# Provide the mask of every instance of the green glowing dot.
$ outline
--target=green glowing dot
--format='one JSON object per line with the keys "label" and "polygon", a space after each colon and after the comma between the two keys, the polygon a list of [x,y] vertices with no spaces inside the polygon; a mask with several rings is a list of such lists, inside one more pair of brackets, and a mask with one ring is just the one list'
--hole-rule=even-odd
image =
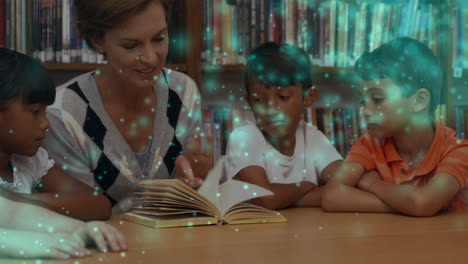
{"label": "green glowing dot", "polygon": [[220,193],[219,192],[215,194],[217,195],[215,196],[220,197]]}
{"label": "green glowing dot", "polygon": [[258,194],[255,192],[254,191],[253,196],[256,196]]}
{"label": "green glowing dot", "polygon": [[59,194],[57,192],[54,196],[55,198],[59,198]]}
{"label": "green glowing dot", "polygon": [[158,76],[154,75],[156,76],[153,76],[153,80],[158,80]]}
{"label": "green glowing dot", "polygon": [[300,187],[301,185],[301,183],[299,182],[295,184],[297,185],[295,186]]}
{"label": "green glowing dot", "polygon": [[12,134],[13,134],[13,130],[9,130],[9,133]]}
{"label": "green glowing dot", "polygon": [[323,227],[321,226],[318,227],[319,230],[323,230]]}
{"label": "green glowing dot", "polygon": [[188,222],[187,225],[188,227],[192,227],[193,225],[193,223],[192,222]]}
{"label": "green glowing dot", "polygon": [[102,74],[101,73],[101,71],[100,70],[96,70],[95,74],[98,75]]}
{"label": "green glowing dot", "polygon": [[67,170],[68,168],[68,166],[66,165],[62,165],[62,170]]}
{"label": "green glowing dot", "polygon": [[121,69],[119,69],[119,73],[123,73],[123,70]]}
{"label": "green glowing dot", "polygon": [[246,183],[244,186],[244,190],[247,190],[249,187]]}
{"label": "green glowing dot", "polygon": [[124,118],[120,118],[120,122],[123,123],[124,122]]}
{"label": "green glowing dot", "polygon": [[140,253],[145,254],[145,250],[141,250],[143,251]]}
{"label": "green glowing dot", "polygon": [[138,56],[137,55],[136,60],[140,60],[140,56]]}
{"label": "green glowing dot", "polygon": [[93,230],[94,232],[98,232],[99,230],[99,228],[98,227],[94,227]]}
{"label": "green glowing dot", "polygon": [[126,257],[126,253],[125,252],[121,252],[120,256],[122,257]]}
{"label": "green glowing dot", "polygon": [[249,156],[249,154],[250,153],[246,152],[245,151],[244,156],[248,157],[246,156]]}

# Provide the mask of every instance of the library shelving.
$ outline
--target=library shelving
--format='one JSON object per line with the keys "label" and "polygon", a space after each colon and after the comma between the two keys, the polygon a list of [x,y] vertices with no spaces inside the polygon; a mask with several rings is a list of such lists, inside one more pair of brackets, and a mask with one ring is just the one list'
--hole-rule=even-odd
{"label": "library shelving", "polygon": [[[0,45],[17,50],[40,59],[52,73],[55,80],[59,84],[81,73],[94,70],[102,66],[105,62],[103,57],[89,49],[85,41],[79,38],[76,28],[76,10],[72,0],[0,0]],[[199,0],[177,0],[174,4],[169,20],[170,51],[167,60],[166,67],[186,73],[199,84],[201,80],[201,41],[200,43],[202,15]]]}
{"label": "library shelving", "polygon": [[[454,105],[468,105],[468,81],[453,74],[457,69],[453,67],[455,59],[453,51],[456,35],[454,31],[455,9],[468,8],[463,0],[319,0],[314,1],[296,0],[203,0],[203,34],[202,67],[203,77],[202,90],[206,105],[215,108],[220,105],[226,108],[247,110],[243,92],[246,56],[253,48],[266,41],[272,41],[284,43],[294,43],[308,52],[314,65],[312,73],[314,85],[319,89],[319,99],[309,112],[326,113],[327,118],[341,123],[330,126],[340,130],[330,134],[321,124],[315,123],[334,142],[339,145],[336,135],[345,134],[346,126],[358,126],[355,130],[360,134],[364,128],[359,121],[343,123],[342,113],[351,112],[359,118],[360,99],[357,89],[359,85],[353,73],[353,64],[362,53],[371,51],[381,44],[401,36],[408,36],[419,40],[431,48],[438,57],[445,71],[444,82],[440,95],[436,95],[442,110],[435,118],[455,129]],[[460,21],[460,27],[468,32],[465,26],[468,15]],[[468,76],[468,62],[465,69],[461,69],[461,75]],[[224,114],[234,124],[237,117]],[[348,147],[338,147],[344,155]],[[353,131],[353,136],[346,139],[356,138]],[[351,140],[345,144],[353,144]]]}

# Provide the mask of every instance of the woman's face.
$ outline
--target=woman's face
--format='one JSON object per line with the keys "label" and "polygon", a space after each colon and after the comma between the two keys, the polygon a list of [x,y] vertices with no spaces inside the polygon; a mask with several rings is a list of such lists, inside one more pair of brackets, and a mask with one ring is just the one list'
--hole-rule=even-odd
{"label": "woman's face", "polygon": [[124,82],[136,88],[152,87],[155,83],[161,72],[165,62],[168,51],[168,46],[169,42],[164,8],[158,3],[150,3],[145,10],[131,17],[121,25],[116,26],[106,33],[102,41],[94,41],[94,46],[99,50],[105,53],[108,65],[106,70],[109,69]]}

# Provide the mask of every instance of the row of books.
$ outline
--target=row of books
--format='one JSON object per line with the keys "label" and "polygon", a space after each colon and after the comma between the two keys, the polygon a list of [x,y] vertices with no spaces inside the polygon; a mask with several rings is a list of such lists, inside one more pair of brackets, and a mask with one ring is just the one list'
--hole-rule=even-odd
{"label": "row of books", "polygon": [[204,110],[204,129],[205,133],[210,132],[213,136],[213,154],[214,160],[218,160],[220,157],[226,153],[226,147],[229,136],[234,129],[238,127],[243,125],[246,120],[254,121],[253,116],[248,108],[241,109],[235,108],[234,109],[226,106],[220,105],[213,105]]}
{"label": "row of books", "polygon": [[[366,123],[362,116],[360,109],[350,108],[306,108],[303,120],[314,125],[327,136],[339,152],[344,156],[348,153],[352,145],[366,129]],[[204,110],[204,127],[205,133],[210,132],[213,136],[213,152],[214,160],[218,160],[226,151],[226,146],[229,136],[234,129],[245,124],[245,120],[254,121],[251,111],[247,108],[241,109],[234,109],[224,106],[214,106]]]}
{"label": "row of books", "polygon": [[90,49],[85,41],[79,38],[76,26],[76,9],[72,0],[0,0],[0,11],[3,9],[4,13],[0,12],[0,27],[3,27],[3,35],[0,30],[0,45],[7,47],[32,56],[39,59],[44,62],[83,63],[104,63],[104,57]]}
{"label": "row of books", "polygon": [[[0,0],[0,45],[32,56],[39,59],[44,62],[83,63],[105,63],[105,59],[103,55],[96,52],[89,48],[85,40],[80,37],[76,25],[76,8],[74,4],[74,0]],[[170,55],[167,59],[167,63],[179,63],[184,60],[187,52],[187,33],[183,26],[185,22],[183,4],[178,0],[174,5],[172,19],[176,21],[169,23],[169,31],[171,32]]]}
{"label": "row of books", "polygon": [[361,135],[367,128],[366,123],[363,117],[361,109],[351,108],[308,108],[305,112],[305,121],[311,123],[317,127],[324,135],[328,137],[331,142],[342,156],[346,156],[354,143],[358,140]]}
{"label": "row of books", "polygon": [[466,26],[468,23],[468,7],[463,8],[454,8],[453,11],[454,22],[453,27],[453,36],[452,43],[453,47],[452,49],[453,55],[453,67],[456,69],[468,69],[468,29]]}
{"label": "row of books", "polygon": [[408,36],[419,40],[431,47],[437,54],[440,11],[438,6],[421,0],[373,2],[363,1],[328,0],[316,1],[294,0],[204,0],[204,50],[201,56],[208,62],[220,64],[241,64],[245,63],[246,56],[253,48],[266,41],[294,43],[307,51],[316,65],[345,67],[352,66],[356,59],[363,53],[374,49],[383,43],[400,36]]}

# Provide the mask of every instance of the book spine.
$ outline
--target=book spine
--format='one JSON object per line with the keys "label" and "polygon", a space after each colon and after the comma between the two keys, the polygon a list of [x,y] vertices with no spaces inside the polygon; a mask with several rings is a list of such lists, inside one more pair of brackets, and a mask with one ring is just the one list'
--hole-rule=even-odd
{"label": "book spine", "polygon": [[76,8],[72,1],[70,4],[70,21],[69,25],[70,35],[70,58],[73,63],[77,62],[77,53],[78,55],[77,48],[77,40],[76,19]]}
{"label": "book spine", "polygon": [[26,0],[21,0],[21,17],[20,15],[21,21],[21,52],[24,52],[22,53],[27,54],[27,33],[28,35],[27,29],[27,25],[26,21],[27,15],[27,5]]}
{"label": "book spine", "polygon": [[26,22],[25,20],[26,26],[26,52],[29,56],[33,56],[34,50],[34,43],[33,36],[34,32],[33,11],[33,1],[28,0],[27,2],[26,0]]}
{"label": "book spine", "polygon": [[0,45],[1,47],[5,47],[6,43],[5,39],[6,31],[6,24],[5,5],[5,0],[0,0]]}
{"label": "book spine", "polygon": [[54,45],[55,61],[58,62],[62,62],[62,24],[62,16],[63,0],[53,0],[55,1],[54,6],[55,7],[54,14],[54,34],[55,32],[54,41]]}
{"label": "book spine", "polygon": [[62,15],[62,41],[61,39],[62,45],[62,62],[66,63],[70,63],[71,61],[70,44],[70,1],[72,0],[63,0]]}
{"label": "book spine", "polygon": [[16,38],[15,43],[16,41],[15,50],[16,50],[20,52],[24,52],[22,50],[22,35],[23,29],[21,12],[22,10],[22,1],[20,0],[15,0],[16,6],[15,10],[15,14]]}

